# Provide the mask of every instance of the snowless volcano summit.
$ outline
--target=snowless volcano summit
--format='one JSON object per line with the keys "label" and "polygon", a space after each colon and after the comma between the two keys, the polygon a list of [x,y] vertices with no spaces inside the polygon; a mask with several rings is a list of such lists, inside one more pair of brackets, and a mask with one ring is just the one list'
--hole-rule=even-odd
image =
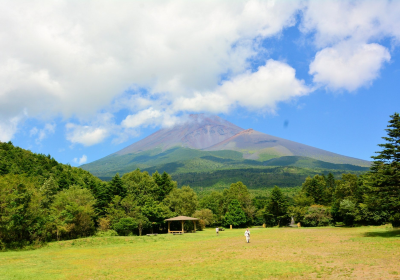
{"label": "snowless volcano summit", "polygon": [[157,148],[161,148],[163,152],[173,147],[182,147],[194,149],[205,149],[229,138],[244,130],[237,126],[217,116],[206,116],[202,114],[197,114],[193,115],[190,115],[188,120],[184,123],[175,126],[171,128],[164,128],[145,138],[117,152],[116,154],[121,155],[132,153],[136,153]]}
{"label": "snowless volcano summit", "polygon": [[341,155],[285,139],[259,132],[252,129],[244,129],[233,124],[217,116],[208,116],[201,114],[194,114],[189,116],[187,121],[170,128],[164,128],[137,142],[115,153],[115,155],[119,155],[134,154],[151,150],[158,149],[162,152],[175,147],[185,148],[208,151],[214,151],[229,150],[243,153],[243,158],[256,160],[276,158],[284,156],[300,156],[337,164],[349,164],[361,166],[369,166],[369,162]]}
{"label": "snowless volcano summit", "polygon": [[164,128],[133,144],[113,154],[88,164],[80,166],[100,177],[107,177],[114,176],[117,172],[121,174],[137,169],[146,170],[150,172],[167,170],[168,173],[178,174],[190,172],[211,172],[217,170],[227,170],[241,168],[252,168],[256,166],[263,168],[269,166],[292,166],[311,169],[320,168],[326,168],[340,170],[365,170],[370,166],[370,162],[337,154],[285,139],[259,132],[252,129],[244,129],[217,116],[191,115],[186,121],[169,128]]}

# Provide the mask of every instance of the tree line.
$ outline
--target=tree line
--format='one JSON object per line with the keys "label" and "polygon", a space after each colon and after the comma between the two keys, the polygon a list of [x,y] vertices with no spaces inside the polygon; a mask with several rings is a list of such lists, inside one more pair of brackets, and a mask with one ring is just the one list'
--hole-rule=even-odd
{"label": "tree line", "polygon": [[[104,182],[84,170],[58,163],[50,156],[38,154],[16,147],[10,142],[0,144],[0,249],[14,248],[56,240],[63,240],[89,236],[132,235],[166,231],[165,219],[180,215],[198,217],[200,230],[206,226],[230,226],[239,227],[265,224],[269,226],[287,226],[291,217],[305,226],[347,225],[377,225],[390,222],[395,226],[400,226],[400,118],[398,113],[392,115],[387,129],[388,137],[382,137],[387,142],[379,146],[383,148],[375,158],[370,171],[362,175],[342,174],[341,179],[335,179],[334,175],[316,175],[305,179],[300,190],[292,196],[285,195],[279,187],[275,186],[268,196],[252,196],[246,186],[241,182],[231,184],[229,188],[211,193],[199,198],[195,191],[188,186],[178,187],[169,174],[156,172],[151,175],[147,172],[136,170],[121,176],[117,174],[108,182]],[[190,231],[194,225],[188,222],[185,229]],[[172,224],[172,228],[181,226]]]}

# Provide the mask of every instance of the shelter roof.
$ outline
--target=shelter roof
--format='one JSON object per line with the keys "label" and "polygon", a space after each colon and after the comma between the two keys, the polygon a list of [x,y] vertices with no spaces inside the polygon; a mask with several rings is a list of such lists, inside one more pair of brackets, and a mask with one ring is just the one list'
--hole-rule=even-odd
{"label": "shelter roof", "polygon": [[193,220],[200,220],[197,218],[190,217],[184,216],[179,216],[172,218],[164,220],[166,221],[178,221]]}

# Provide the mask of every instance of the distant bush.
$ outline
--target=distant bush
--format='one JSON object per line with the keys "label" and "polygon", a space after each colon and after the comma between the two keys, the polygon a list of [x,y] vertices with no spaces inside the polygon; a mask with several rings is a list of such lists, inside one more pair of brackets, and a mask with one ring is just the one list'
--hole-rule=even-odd
{"label": "distant bush", "polygon": [[308,208],[308,209],[304,217],[302,225],[308,227],[323,226],[327,226],[331,223],[332,219],[330,212],[330,208],[320,205],[313,205]]}
{"label": "distant bush", "polygon": [[138,228],[138,223],[133,218],[129,217],[125,218],[121,218],[118,223],[114,224],[114,228],[119,235],[128,236],[128,235],[132,235],[133,231]]}
{"label": "distant bush", "polygon": [[95,236],[98,237],[105,237],[114,236],[118,236],[118,234],[115,230],[109,229],[111,230],[104,231],[100,231],[96,232]]}
{"label": "distant bush", "polygon": [[105,218],[100,218],[99,221],[99,228],[98,226],[99,231],[108,231],[110,228],[110,223],[111,221],[109,219]]}

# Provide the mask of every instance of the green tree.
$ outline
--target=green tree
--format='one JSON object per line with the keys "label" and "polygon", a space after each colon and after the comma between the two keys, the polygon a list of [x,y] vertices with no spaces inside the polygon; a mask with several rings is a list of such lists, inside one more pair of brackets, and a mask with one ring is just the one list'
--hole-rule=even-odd
{"label": "green tree", "polygon": [[224,215],[223,210],[224,198],[222,193],[217,191],[212,191],[209,195],[205,195],[200,201],[199,204],[199,208],[202,209],[210,209],[212,212],[214,217],[213,218],[214,223],[218,224],[222,224],[223,213]]}
{"label": "green tree", "polygon": [[94,233],[94,221],[95,215],[94,206],[96,201],[90,190],[82,188],[78,186],[71,186],[70,188],[62,191],[56,194],[53,202],[51,205],[51,215],[53,219],[56,234],[59,241],[62,233],[67,233],[70,238],[74,238],[88,236]]}
{"label": "green tree", "polygon": [[332,220],[329,207],[321,206],[323,205],[313,205],[308,208],[306,213],[304,217],[302,225],[305,226],[313,227],[318,226],[328,226],[331,222]]}
{"label": "green tree", "polygon": [[158,186],[158,190],[159,194],[158,200],[161,201],[175,188],[177,187],[177,186],[176,182],[172,180],[171,176],[167,173],[165,172],[161,175],[156,171],[152,176],[155,182]]}
{"label": "green tree", "polygon": [[50,178],[46,180],[40,189],[41,194],[42,192],[43,198],[41,202],[42,207],[46,208],[50,207],[49,206],[52,202],[56,193],[59,191],[59,187],[56,180],[55,180],[52,175]]}
{"label": "green tree", "polygon": [[201,228],[203,228],[208,225],[214,224],[213,223],[213,212],[209,209],[202,209],[200,210],[196,210],[194,214],[193,213],[193,217],[201,219],[200,220],[200,225],[204,225],[205,226]]}
{"label": "green tree", "polygon": [[126,193],[126,188],[125,188],[122,180],[118,172],[109,183],[109,189],[110,197],[113,197],[117,195],[123,197],[125,197]]}
{"label": "green tree", "polygon": [[383,149],[377,153],[377,156],[373,156],[374,161],[371,167],[370,178],[370,190],[368,202],[371,207],[376,209],[380,209],[383,211],[387,211],[390,213],[393,226],[398,227],[400,226],[400,117],[399,113],[393,113],[386,130],[387,134],[387,137],[382,137],[387,143],[377,145]]}
{"label": "green tree", "polygon": [[184,186],[180,189],[173,189],[165,199],[164,204],[169,207],[169,209],[177,215],[191,216],[195,211],[198,205],[198,201],[197,194],[188,186]]}
{"label": "green tree", "polygon": [[269,216],[271,219],[271,214],[278,226],[290,222],[287,212],[288,212],[288,202],[286,198],[279,187],[276,186],[272,189],[270,198],[266,207],[266,216]]}
{"label": "green tree", "polygon": [[114,223],[114,228],[120,236],[121,235],[126,236],[132,234],[134,230],[136,230],[138,227],[138,223],[134,218],[130,217],[125,217],[127,218],[121,218],[115,225]]}
{"label": "green tree", "polygon": [[288,214],[292,217],[294,217],[295,222],[302,222],[307,211],[310,206],[314,204],[314,202],[313,198],[308,196],[302,191],[301,191],[293,197],[293,205],[288,206]]}
{"label": "green tree", "polygon": [[148,196],[155,200],[159,201],[159,188],[153,177],[148,174],[148,172],[141,172],[138,168],[137,170],[127,173],[122,176],[122,181],[126,188],[127,193],[133,195],[137,201],[139,205],[143,205],[148,200]]}
{"label": "green tree", "polygon": [[32,220],[30,216],[31,213],[29,208],[32,198],[32,193],[26,188],[26,182],[21,181],[18,175],[6,175],[5,178],[1,178],[0,183],[0,248],[3,242],[5,247],[13,243],[22,243],[30,241],[29,227]]}
{"label": "green tree", "polygon": [[226,214],[225,213],[224,222],[225,226],[229,226],[231,225],[235,227],[237,227],[245,225],[246,221],[246,217],[244,211],[243,211],[239,201],[237,199],[233,199],[228,207],[228,210]]}
{"label": "green tree", "polygon": [[315,203],[318,204],[325,204],[326,202],[326,192],[325,194],[326,184],[325,177],[321,175],[316,175],[312,178],[308,176],[305,181],[302,185],[302,189],[307,196],[312,197]]}
{"label": "green tree", "polygon": [[246,185],[239,181],[239,182],[231,184],[229,188],[224,190],[223,193],[224,200],[223,211],[225,214],[228,210],[228,208],[231,203],[232,200],[238,200],[246,216],[246,217],[247,222],[252,222],[254,218],[256,211],[256,209],[252,203],[252,200],[250,194]]}

